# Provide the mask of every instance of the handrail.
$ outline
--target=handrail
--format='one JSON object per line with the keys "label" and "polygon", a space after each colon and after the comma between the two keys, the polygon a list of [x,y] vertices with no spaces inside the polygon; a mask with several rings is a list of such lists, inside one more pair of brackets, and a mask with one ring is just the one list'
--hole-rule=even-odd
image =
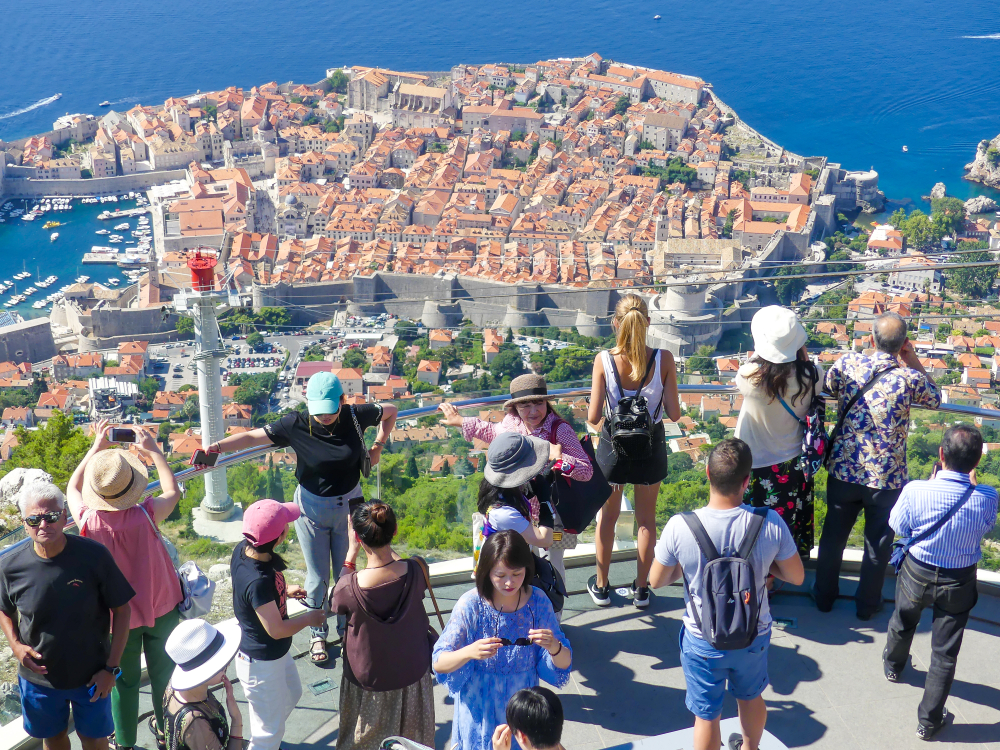
{"label": "handrail", "polygon": [[[178,482],[185,482],[217,469],[224,468],[263,456],[275,450],[275,446],[263,446],[236,452],[220,457],[214,467],[192,466],[175,473],[175,477]],[[991,419],[1000,419],[1000,411],[985,409],[958,404],[941,404],[938,408],[928,410],[959,414],[971,417],[983,417]],[[737,389],[734,385],[700,384],[685,384],[677,386],[680,393],[697,394],[739,394]],[[504,402],[510,398],[509,393],[448,402],[457,408],[468,408],[493,405]],[[400,411],[396,419],[407,419],[432,414],[438,410],[438,403],[431,405]],[[549,395],[566,398],[590,395],[590,388],[578,387],[550,390]],[[14,550],[27,540],[22,540],[0,551],[0,557]],[[161,487],[158,479],[147,484],[147,492],[155,492]],[[73,528],[73,521],[66,525],[68,529]]]}

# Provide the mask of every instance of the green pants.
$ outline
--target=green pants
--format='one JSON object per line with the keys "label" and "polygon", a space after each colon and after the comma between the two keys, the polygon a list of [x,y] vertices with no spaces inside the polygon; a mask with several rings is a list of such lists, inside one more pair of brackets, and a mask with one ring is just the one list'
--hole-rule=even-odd
{"label": "green pants", "polygon": [[152,627],[131,628],[120,664],[122,671],[111,694],[116,744],[125,747],[132,747],[136,744],[141,675],[140,653],[145,652],[147,672],[150,680],[153,706],[158,729],[162,732],[163,724],[163,696],[175,665],[165,651],[166,640],[180,620],[176,609],[156,619]]}

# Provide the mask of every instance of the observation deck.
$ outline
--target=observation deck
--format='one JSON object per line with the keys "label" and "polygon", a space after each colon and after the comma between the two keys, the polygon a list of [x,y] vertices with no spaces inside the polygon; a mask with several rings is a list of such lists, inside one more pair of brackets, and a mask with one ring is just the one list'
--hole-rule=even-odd
{"label": "observation deck", "polygon": [[[814,577],[809,563],[803,587],[784,586],[770,602],[775,623],[769,655],[770,685],[764,694],[768,709],[767,731],[762,749],[819,748],[826,750],[902,750],[927,746],[916,738],[917,710],[930,657],[930,611],[925,613],[913,645],[911,661],[900,684],[888,684],[882,673],[881,657],[896,584],[890,570],[883,592],[886,608],[867,622],[857,620],[852,600],[861,550],[846,550],[841,583],[842,596],[829,614],[819,613],[806,593]],[[572,678],[560,692],[566,718],[562,744],[568,750],[590,750],[633,745],[660,750],[689,748],[693,716],[685,707],[685,683],[679,659],[678,639],[684,598],[678,584],[654,592],[649,609],[637,611],[623,594],[613,593],[611,607],[597,608],[586,593],[586,581],[593,572],[593,545],[582,544],[566,556],[568,598],[562,624],[574,651]],[[948,706],[956,720],[937,737],[938,747],[1000,750],[1000,574],[979,570],[980,599],[968,623]],[[329,664],[320,667],[309,662],[307,630],[293,638],[293,651],[303,686],[303,696],[288,722],[282,748],[336,747],[341,670],[339,644],[331,646]],[[468,559],[431,564],[431,573],[438,601],[445,618],[457,599],[472,586]],[[611,578],[612,586],[627,586],[633,580],[635,548],[630,529],[620,524]],[[436,748],[449,748],[453,707],[443,687],[435,687]],[[24,735],[19,718],[0,728],[0,750],[39,746]],[[968,417],[996,415],[972,407],[945,404],[939,410]],[[226,456],[219,465],[230,466],[268,453],[266,448]],[[737,705],[727,694],[723,715],[723,739],[727,738]],[[504,401],[507,396],[452,403],[461,408],[484,406]],[[716,386],[682,386],[685,392],[730,393],[733,389]],[[142,720],[137,745],[152,750],[156,744]],[[230,672],[246,722],[249,712],[231,666]],[[140,712],[145,715],[152,709],[148,686],[143,689]],[[432,413],[434,406],[399,413],[403,419]],[[177,474],[180,479],[190,479],[205,470],[193,468]],[[578,397],[587,390],[553,391],[557,396]],[[425,602],[436,630],[437,624],[429,598]],[[302,605],[289,601],[290,614]]]}

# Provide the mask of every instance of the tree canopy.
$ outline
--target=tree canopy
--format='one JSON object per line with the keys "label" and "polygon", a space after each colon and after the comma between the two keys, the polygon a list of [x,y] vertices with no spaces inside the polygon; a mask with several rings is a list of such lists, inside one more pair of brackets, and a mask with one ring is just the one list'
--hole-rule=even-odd
{"label": "tree canopy", "polygon": [[[947,272],[947,286],[957,291],[967,298],[974,299],[983,299],[988,296],[998,273],[998,264],[993,264],[985,266],[966,268],[957,268]],[[962,257],[962,262],[972,263],[993,261],[992,254],[988,251],[969,253]]]}

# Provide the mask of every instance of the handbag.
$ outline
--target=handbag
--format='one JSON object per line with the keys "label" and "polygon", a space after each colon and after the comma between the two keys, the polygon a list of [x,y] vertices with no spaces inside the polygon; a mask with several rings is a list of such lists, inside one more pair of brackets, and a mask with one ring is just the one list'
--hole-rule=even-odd
{"label": "handbag", "polygon": [[[593,466],[593,476],[585,481],[567,478],[560,473],[549,469],[542,475],[548,481],[551,500],[564,529],[563,534],[575,537],[589,526],[594,520],[598,512],[610,496],[612,490],[598,464],[591,436],[586,434],[580,441],[581,447]],[[557,427],[566,420],[558,419],[554,422],[549,441],[555,444]],[[572,548],[577,545],[574,539],[572,545],[564,544],[563,548]],[[560,548],[560,544],[554,543],[553,547]]]}
{"label": "handbag", "polygon": [[568,595],[564,582],[549,559],[543,558],[532,552],[535,566],[535,573],[531,582],[532,586],[541,590],[548,598],[556,614],[562,611],[565,599]]}
{"label": "handbag", "polygon": [[914,537],[902,538],[894,542],[890,561],[898,575],[911,547],[938,531],[968,500],[975,490],[975,485],[970,485],[961,498],[939,519],[927,529]]}
{"label": "handbag", "polygon": [[372,466],[370,453],[365,442],[363,431],[361,430],[360,425],[353,407],[349,405],[348,407],[361,442],[364,453],[360,461],[360,470],[363,477],[368,479],[372,470]]}
{"label": "handbag", "polygon": [[824,398],[815,394],[815,388],[816,378],[812,382],[813,395],[808,410],[803,418],[799,417],[782,397],[778,396],[779,402],[790,415],[803,426],[803,433],[799,466],[807,482],[813,479],[823,465],[830,440],[825,430],[825,414],[826,406]]}
{"label": "handbag", "polygon": [[892,365],[875,373],[863,387],[850,399],[841,413],[830,435],[826,448],[826,452],[824,461],[828,466],[832,457],[834,444],[843,426],[847,415],[856,403],[886,374],[893,370],[897,369],[895,365]]}
{"label": "handbag", "polygon": [[211,610],[216,584],[198,566],[193,560],[180,564],[178,552],[174,544],[162,534],[149,514],[143,506],[139,504],[139,509],[143,512],[154,532],[163,545],[176,571],[184,600],[178,605],[178,611],[182,619],[191,619],[207,616]]}

